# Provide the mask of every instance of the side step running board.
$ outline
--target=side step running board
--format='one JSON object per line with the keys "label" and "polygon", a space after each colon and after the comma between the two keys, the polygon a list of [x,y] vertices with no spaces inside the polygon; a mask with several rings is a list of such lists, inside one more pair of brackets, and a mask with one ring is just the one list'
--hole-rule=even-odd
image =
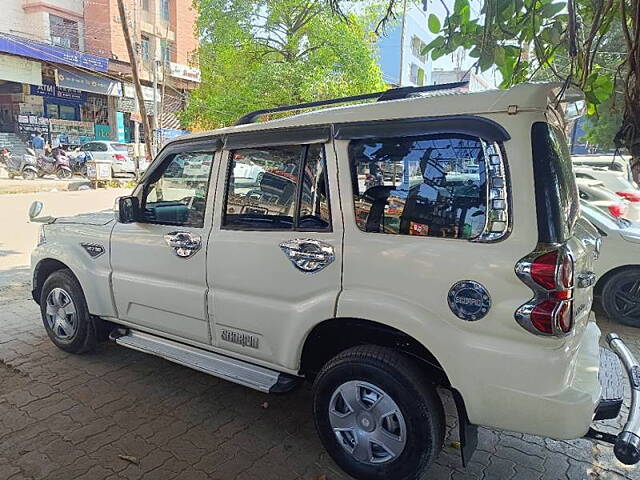
{"label": "side step running board", "polygon": [[300,378],[205,350],[183,344],[167,339],[137,331],[118,328],[111,333],[110,338],[122,346],[161,357],[165,359],[226,380],[267,393],[279,393],[286,392],[294,388],[301,380]]}

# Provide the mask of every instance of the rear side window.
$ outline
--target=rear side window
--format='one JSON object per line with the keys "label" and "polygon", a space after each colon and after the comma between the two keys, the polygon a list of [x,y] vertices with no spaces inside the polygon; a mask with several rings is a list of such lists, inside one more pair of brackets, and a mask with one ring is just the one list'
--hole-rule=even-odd
{"label": "rear side window", "polygon": [[577,185],[573,174],[570,154],[565,137],[560,130],[544,122],[537,122],[532,125],[532,145],[539,241],[546,243],[563,243],[572,235],[573,229],[579,215],[579,197]]}
{"label": "rear side window", "polygon": [[486,227],[487,184],[484,148],[481,140],[476,137],[459,134],[440,134],[412,137],[357,140],[350,143],[350,157],[357,227],[367,232],[460,239],[473,239],[481,235]]}
{"label": "rear side window", "polygon": [[331,229],[325,156],[323,145],[265,147],[240,149],[232,151],[223,225],[229,228],[248,229],[325,231]]}

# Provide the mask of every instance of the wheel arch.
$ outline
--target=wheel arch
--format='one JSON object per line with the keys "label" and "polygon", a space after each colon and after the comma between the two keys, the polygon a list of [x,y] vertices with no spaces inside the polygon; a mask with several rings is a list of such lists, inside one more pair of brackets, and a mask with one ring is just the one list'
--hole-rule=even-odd
{"label": "wheel arch", "polygon": [[389,347],[402,352],[417,360],[424,373],[437,384],[447,387],[451,386],[449,379],[444,369],[436,357],[420,342],[410,335],[396,328],[377,322],[360,318],[336,317],[322,322],[314,326],[305,339],[302,349],[300,361],[300,373],[313,378],[328,360],[344,350],[355,346],[368,344]]}
{"label": "wheel arch", "polygon": [[619,273],[624,271],[637,270],[640,272],[640,264],[628,264],[613,268],[602,275],[597,281],[595,287],[595,292],[601,295],[604,286],[611,277]]}
{"label": "wheel arch", "polygon": [[77,280],[78,278],[71,267],[63,262],[57,259],[47,257],[40,260],[36,265],[33,272],[32,287],[32,296],[35,302],[39,304],[42,290],[47,278],[54,272],[59,270],[68,269]]}

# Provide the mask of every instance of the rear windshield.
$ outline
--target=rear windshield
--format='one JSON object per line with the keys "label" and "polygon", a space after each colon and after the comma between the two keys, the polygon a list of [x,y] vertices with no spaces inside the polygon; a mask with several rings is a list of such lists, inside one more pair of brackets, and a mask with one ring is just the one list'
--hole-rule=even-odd
{"label": "rear windshield", "polygon": [[113,150],[120,151],[128,151],[128,145],[124,144],[112,143],[111,146]]}
{"label": "rear windshield", "polygon": [[536,122],[532,128],[532,142],[538,224],[539,241],[547,243],[560,243],[565,241],[571,236],[580,211],[578,191],[572,169],[571,158],[565,137],[560,130],[544,122]]}

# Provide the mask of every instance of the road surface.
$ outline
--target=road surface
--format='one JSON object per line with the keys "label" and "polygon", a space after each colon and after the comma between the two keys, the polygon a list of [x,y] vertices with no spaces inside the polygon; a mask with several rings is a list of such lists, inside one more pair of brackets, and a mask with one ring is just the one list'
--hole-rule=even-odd
{"label": "road surface", "polygon": [[33,201],[40,200],[45,204],[43,215],[65,216],[108,209],[112,208],[115,200],[118,196],[127,195],[131,191],[123,189],[99,189],[93,190],[46,192],[27,194],[12,194],[0,195],[0,285],[5,284],[14,276],[19,276],[23,277],[28,268],[31,252],[35,245],[38,228],[38,224],[28,222],[28,210]]}

